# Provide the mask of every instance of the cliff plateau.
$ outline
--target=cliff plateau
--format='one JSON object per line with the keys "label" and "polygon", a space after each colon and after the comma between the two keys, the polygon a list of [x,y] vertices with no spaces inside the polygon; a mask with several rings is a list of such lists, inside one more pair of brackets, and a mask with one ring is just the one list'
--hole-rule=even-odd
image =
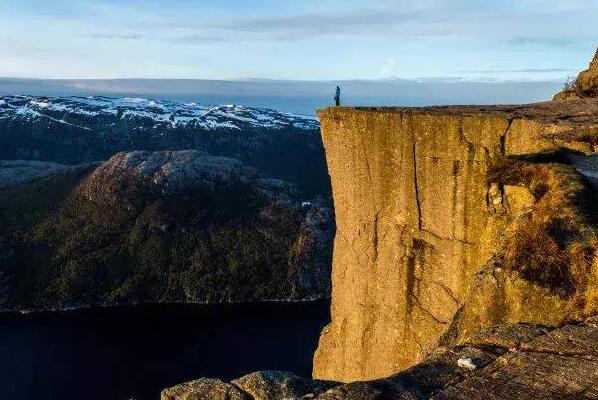
{"label": "cliff plateau", "polygon": [[556,325],[590,315],[598,311],[598,276],[592,183],[597,175],[595,149],[598,132],[598,101],[590,99],[559,103],[545,103],[522,106],[404,108],[329,108],[320,112],[323,139],[332,182],[337,225],[333,261],[332,323],[323,330],[314,360],[314,378],[349,382],[380,378],[413,365],[442,344],[455,344],[483,329],[498,324],[522,322]]}

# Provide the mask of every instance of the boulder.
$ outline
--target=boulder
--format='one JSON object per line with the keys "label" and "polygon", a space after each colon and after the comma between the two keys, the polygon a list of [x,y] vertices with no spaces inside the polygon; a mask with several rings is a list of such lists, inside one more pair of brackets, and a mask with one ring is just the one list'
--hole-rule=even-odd
{"label": "boulder", "polygon": [[276,371],[260,371],[242,377],[236,380],[232,381],[232,383],[243,390],[255,400],[278,400],[308,398],[312,398],[339,384],[338,383],[307,379],[288,372]]}
{"label": "boulder", "polygon": [[173,387],[163,390],[161,394],[161,400],[249,400],[248,396],[233,385],[217,379],[212,379],[204,378],[177,385]]}

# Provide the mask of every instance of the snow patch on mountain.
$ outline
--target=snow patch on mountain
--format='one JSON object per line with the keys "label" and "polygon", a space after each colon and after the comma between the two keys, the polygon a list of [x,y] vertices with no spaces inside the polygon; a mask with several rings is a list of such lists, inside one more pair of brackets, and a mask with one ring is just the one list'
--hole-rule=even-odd
{"label": "snow patch on mountain", "polygon": [[242,130],[248,128],[263,128],[277,130],[295,129],[309,131],[319,130],[319,123],[317,118],[267,109],[247,107],[235,105],[206,106],[193,102],[183,104],[174,102],[154,100],[136,97],[112,98],[100,96],[81,97],[77,96],[67,97],[5,96],[0,98],[0,119],[43,119],[88,130],[95,129],[94,117],[103,116],[133,123],[153,123],[155,127],[162,127],[168,129],[183,127],[206,130]]}

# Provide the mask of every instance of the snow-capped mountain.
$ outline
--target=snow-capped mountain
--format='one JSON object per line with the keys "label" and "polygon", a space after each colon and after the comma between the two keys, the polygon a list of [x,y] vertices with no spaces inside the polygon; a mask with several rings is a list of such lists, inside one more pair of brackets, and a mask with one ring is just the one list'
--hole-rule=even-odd
{"label": "snow-capped mountain", "polygon": [[311,193],[328,192],[329,186],[317,118],[272,110],[233,105],[207,106],[194,103],[180,103],[139,98],[73,97],[3,96],[0,100],[0,160],[30,160],[74,164],[106,160],[121,151],[198,150],[212,155],[238,158],[247,165],[258,169],[264,176],[286,180]]}
{"label": "snow-capped mountain", "polygon": [[311,132],[320,128],[317,119],[313,117],[281,112],[269,109],[253,108],[234,105],[206,106],[190,103],[183,104],[172,102],[130,97],[122,98],[112,98],[100,96],[80,97],[58,97],[54,98],[29,96],[0,96],[0,120],[14,120],[21,119],[45,121],[49,124],[61,124],[85,130],[93,130],[98,128],[93,119],[99,116],[113,120],[111,124],[116,124],[120,121],[137,124],[139,129],[155,130],[159,128],[172,128],[182,127],[205,130],[241,130],[249,128],[264,128],[278,130],[299,129]]}

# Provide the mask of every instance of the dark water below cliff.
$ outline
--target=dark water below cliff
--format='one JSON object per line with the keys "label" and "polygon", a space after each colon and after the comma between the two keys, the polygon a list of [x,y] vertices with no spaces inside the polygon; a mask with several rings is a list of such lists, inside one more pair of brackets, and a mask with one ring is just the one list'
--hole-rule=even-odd
{"label": "dark water below cliff", "polygon": [[71,399],[124,399],[159,399],[159,393],[162,388],[203,376],[231,379],[256,370],[273,369],[292,371],[305,376],[311,375],[312,359],[320,331],[329,319],[329,302],[317,302],[302,304],[286,304],[276,303],[221,306],[159,305],[93,309],[58,313],[0,314],[0,399],[22,400]]}

